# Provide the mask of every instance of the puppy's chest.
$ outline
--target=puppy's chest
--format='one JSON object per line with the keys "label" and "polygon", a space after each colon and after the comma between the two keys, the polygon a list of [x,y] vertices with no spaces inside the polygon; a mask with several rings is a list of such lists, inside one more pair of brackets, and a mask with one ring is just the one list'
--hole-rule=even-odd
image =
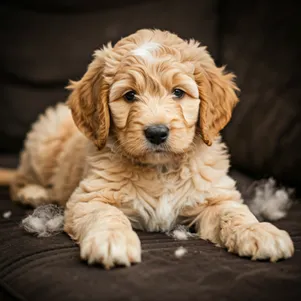
{"label": "puppy's chest", "polygon": [[121,208],[129,218],[135,228],[150,231],[167,231],[173,228],[178,221],[181,211],[185,207],[204,201],[204,193],[195,187],[194,183],[189,170],[179,170],[171,172],[164,169],[137,173],[122,190],[121,194],[127,196],[121,200]]}

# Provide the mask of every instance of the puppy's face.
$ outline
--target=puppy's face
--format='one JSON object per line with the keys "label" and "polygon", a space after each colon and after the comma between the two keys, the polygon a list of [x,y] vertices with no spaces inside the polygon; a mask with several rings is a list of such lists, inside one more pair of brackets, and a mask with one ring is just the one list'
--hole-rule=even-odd
{"label": "puppy's face", "polygon": [[115,137],[120,151],[137,161],[144,163],[160,164],[165,163],[186,152],[191,148],[196,134],[200,134],[206,144],[210,145],[219,132],[229,121],[233,107],[237,101],[234,91],[236,87],[232,82],[233,74],[223,74],[223,69],[218,69],[209,55],[204,48],[194,41],[187,42],[168,32],[143,30],[118,42],[114,48],[109,47],[95,53],[95,57],[81,81],[71,84],[72,93],[68,102],[73,114],[74,121],[82,132],[88,137],[101,149],[104,145],[110,129]]}
{"label": "puppy's face", "polygon": [[129,156],[144,163],[162,163],[168,161],[175,155],[181,154],[189,149],[194,139],[200,102],[198,87],[193,76],[193,65],[181,63],[158,45],[153,46],[146,43],[129,53],[121,62],[110,89],[109,98],[109,104],[115,133],[121,149]]}

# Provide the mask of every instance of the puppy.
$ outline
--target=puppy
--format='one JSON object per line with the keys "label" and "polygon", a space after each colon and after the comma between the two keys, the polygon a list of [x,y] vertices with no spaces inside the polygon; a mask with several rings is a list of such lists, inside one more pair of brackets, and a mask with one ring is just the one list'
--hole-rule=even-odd
{"label": "puppy", "polygon": [[94,59],[80,81],[70,83],[68,88],[72,91],[67,102],[68,107],[62,104],[48,110],[34,125],[26,140],[17,174],[11,186],[12,199],[35,206],[56,201],[65,207],[65,230],[80,246],[80,257],[90,263],[101,263],[108,269],[116,265],[128,266],[141,261],[141,244],[133,229],[148,231],[169,231],[177,224],[194,225],[200,237],[241,256],[274,261],[292,256],[294,251],[293,244],[288,234],[269,223],[260,223],[243,203],[240,193],[236,190],[235,181],[228,176],[229,160],[226,146],[221,141],[219,132],[230,120],[232,111],[238,100],[235,92],[236,88],[233,74],[225,72],[224,68],[218,68],[204,47],[194,40],[185,41],[174,34],[158,30],[141,30],[121,40],[113,48],[110,44],[94,53]]}

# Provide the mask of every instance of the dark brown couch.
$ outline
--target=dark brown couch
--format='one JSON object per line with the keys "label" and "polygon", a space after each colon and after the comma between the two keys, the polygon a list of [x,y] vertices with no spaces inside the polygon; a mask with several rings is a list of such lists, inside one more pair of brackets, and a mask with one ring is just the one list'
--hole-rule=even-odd
{"label": "dark brown couch", "polygon": [[[0,167],[7,166],[14,167],[26,133],[37,116],[48,106],[65,99],[67,92],[63,89],[69,79],[79,79],[91,59],[92,51],[110,40],[114,41],[143,27],[166,29],[173,31],[185,38],[194,37],[207,45],[218,65],[225,64],[237,74],[241,93],[241,102],[235,110],[233,118],[223,133],[232,155],[233,174],[245,198],[249,197],[247,188],[254,179],[273,176],[281,183],[295,188],[299,196],[301,185],[301,96],[300,81],[301,25],[297,5],[290,0],[276,4],[276,1],[192,0],[102,1],[90,0],[14,1],[1,1],[0,20],[0,89],[1,93],[0,112]],[[297,202],[290,211],[288,217],[275,224],[291,233],[296,249],[295,256],[291,259],[273,264],[266,262],[255,262],[229,254],[225,251],[201,240],[175,241],[163,234],[140,233],[143,251],[143,262],[129,269],[119,268],[108,272],[99,267],[90,267],[80,261],[78,248],[65,234],[39,239],[24,232],[19,226],[20,221],[26,214],[28,210],[12,204],[6,187],[1,187],[0,195],[0,300],[54,300],[58,301],[95,300],[141,301],[150,300],[251,300],[301,300],[301,204]],[[175,259],[174,250],[181,245],[188,249],[187,255],[181,259]],[[2,219],[2,212],[12,210],[12,218]]]}

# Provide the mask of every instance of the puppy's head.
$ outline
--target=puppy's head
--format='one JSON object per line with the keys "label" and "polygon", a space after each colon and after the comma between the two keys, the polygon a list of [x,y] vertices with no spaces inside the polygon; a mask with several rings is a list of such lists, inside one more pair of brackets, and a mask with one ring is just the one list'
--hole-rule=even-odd
{"label": "puppy's head", "polygon": [[218,133],[229,122],[234,107],[238,100],[235,93],[237,88],[233,81],[233,75],[225,73],[223,68],[217,68],[206,49],[193,40],[185,41],[170,33],[157,30],[142,30],[118,42],[114,47],[109,46],[95,52],[94,59],[83,78],[77,82],[71,82],[69,88],[73,90],[68,101],[75,122],[80,130],[100,148],[104,146],[110,130],[115,137],[121,152],[134,159],[144,163],[151,163],[156,164],[165,163],[177,156],[187,152],[193,145],[195,136],[199,134],[207,145],[211,145]]}

